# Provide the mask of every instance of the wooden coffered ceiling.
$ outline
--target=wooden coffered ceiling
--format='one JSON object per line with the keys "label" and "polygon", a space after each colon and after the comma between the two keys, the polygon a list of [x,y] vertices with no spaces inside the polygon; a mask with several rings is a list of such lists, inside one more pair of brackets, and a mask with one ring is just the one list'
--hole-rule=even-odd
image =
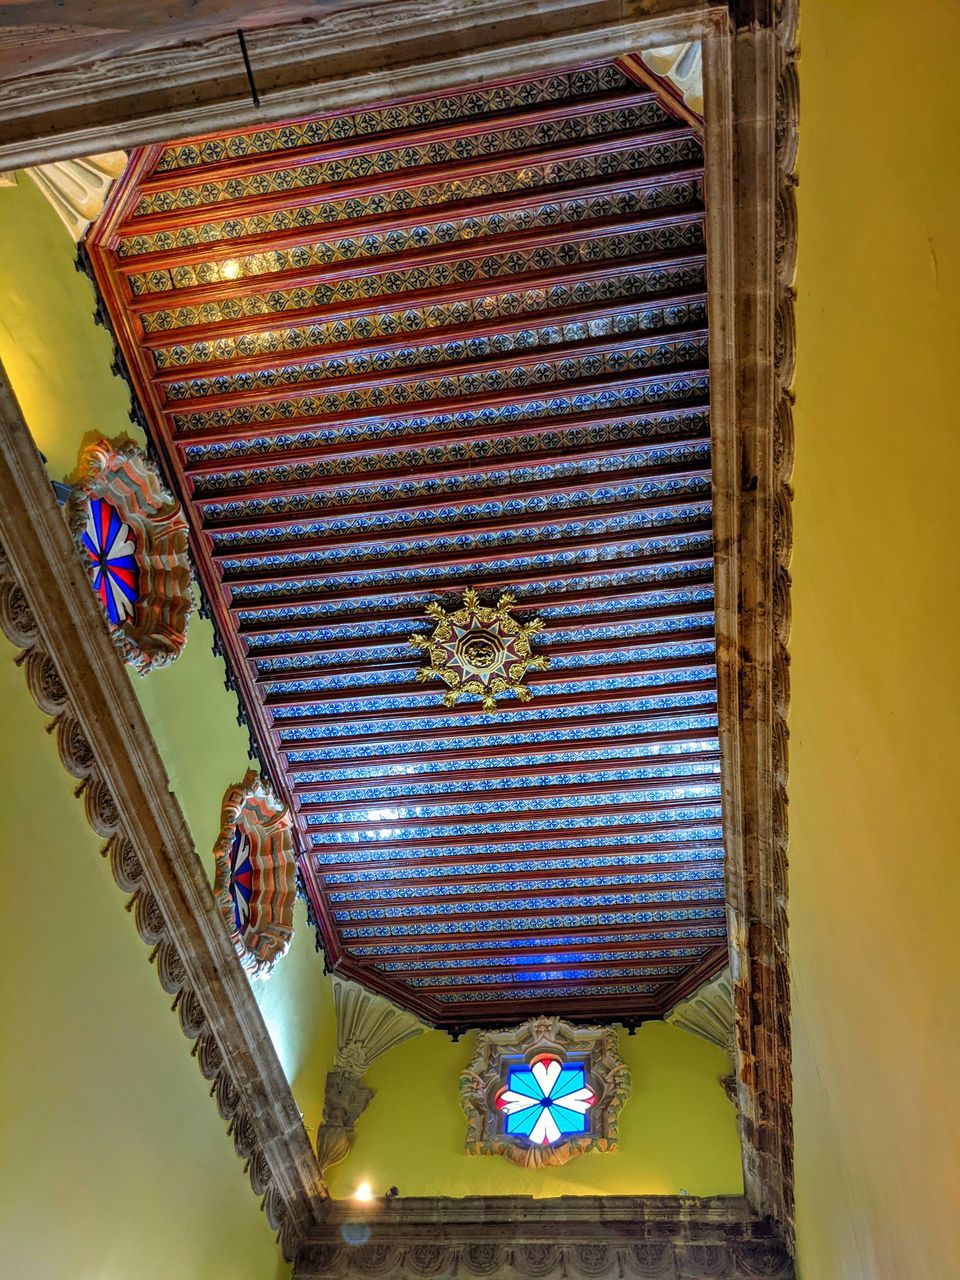
{"label": "wooden coffered ceiling", "polygon": [[[443,1027],[501,1024],[544,1010],[595,1021],[659,1016],[726,962],[714,624],[707,310],[701,130],[680,103],[629,59],[139,151],[87,241],[92,267],[161,460],[190,517],[197,568],[266,765],[296,814],[302,877],[332,965]],[[530,676],[531,702],[504,699],[493,714],[468,701],[446,709],[441,686],[419,682],[411,634],[429,629],[427,603],[457,604],[468,586],[490,601],[510,589],[518,618],[544,620],[534,646],[552,665]]]}

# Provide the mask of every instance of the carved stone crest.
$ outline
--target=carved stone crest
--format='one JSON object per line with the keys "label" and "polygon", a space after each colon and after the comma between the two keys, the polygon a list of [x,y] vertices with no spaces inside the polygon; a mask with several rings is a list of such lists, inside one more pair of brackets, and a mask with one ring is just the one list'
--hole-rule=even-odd
{"label": "carved stone crest", "polygon": [[268,782],[253,771],[248,771],[242,783],[228,788],[222,803],[220,835],[214,848],[216,871],[214,891],[216,901],[245,970],[256,975],[265,976],[288,948],[293,932],[293,912],[296,893],[295,868],[291,829],[292,821],[288,809],[276,798]]}
{"label": "carved stone crest", "polygon": [[[577,1027],[556,1017],[539,1016],[513,1029],[481,1033],[475,1058],[460,1078],[460,1098],[467,1120],[466,1151],[471,1154],[499,1154],[519,1165],[533,1167],[560,1165],[586,1151],[614,1151],[617,1145],[619,1112],[630,1090],[630,1073],[620,1057],[615,1029],[608,1027]],[[524,1116],[521,1124],[511,1124],[511,1117]]]}
{"label": "carved stone crest", "polygon": [[77,479],[65,508],[71,531],[101,604],[115,644],[122,657],[142,675],[175,659],[184,648],[188,616],[192,610],[191,573],[187,551],[187,525],[178,502],[165,490],[155,467],[131,441],[116,446],[104,438],[82,448],[78,462]]}

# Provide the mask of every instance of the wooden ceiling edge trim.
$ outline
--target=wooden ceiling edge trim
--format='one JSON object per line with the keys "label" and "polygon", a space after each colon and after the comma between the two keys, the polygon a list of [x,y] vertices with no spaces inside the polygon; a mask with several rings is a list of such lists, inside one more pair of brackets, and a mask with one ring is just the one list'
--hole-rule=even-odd
{"label": "wooden ceiling edge trim", "polygon": [[534,65],[543,73],[616,58],[639,47],[697,39],[727,21],[727,6],[719,0],[647,0],[642,15],[624,17],[623,0],[487,0],[451,7],[448,0],[424,0],[411,19],[408,6],[398,5],[388,14],[379,6],[246,32],[260,102],[253,102],[234,34],[100,59],[95,78],[87,65],[25,75],[0,88],[0,169],[10,169],[225,130],[252,128],[268,123],[526,74]]}
{"label": "wooden ceiling edge trim", "polygon": [[694,962],[686,974],[669,992],[669,1004],[663,1007],[661,1016],[665,1017],[675,1006],[709,981],[729,965],[728,947],[711,948],[699,961]]}
{"label": "wooden ceiling edge trim", "polygon": [[702,41],[706,103],[705,176],[709,244],[708,277],[714,477],[717,660],[726,864],[727,917],[736,1024],[736,1077],[745,1193],[752,1210],[780,1225],[791,1252],[794,1246],[793,1138],[787,916],[786,815],[790,520],[792,449],[791,393],[794,353],[792,284],[796,250],[795,169],[798,118],[796,68],[798,0],[772,5],[763,0],[733,2],[730,33],[710,32]]}
{"label": "wooden ceiling edge trim", "polygon": [[122,870],[121,888],[134,892],[132,905],[140,934],[153,949],[150,958],[172,955],[160,975],[195,1053],[233,1135],[238,1154],[249,1163],[251,1183],[288,1258],[294,1255],[300,1238],[318,1223],[326,1188],[300,1114],[246,976],[214,906],[209,884],[133,687],[113,645],[5,372],[0,371],[0,619],[17,621],[8,636],[21,650],[30,689],[46,714],[57,712],[58,742],[79,733],[91,762],[82,775],[85,812],[96,833],[109,841],[103,853],[128,848],[133,860]]}
{"label": "wooden ceiling edge trim", "polygon": [[[212,618],[217,642],[215,652],[222,656],[226,669],[226,688],[238,695],[238,714],[249,735],[250,751],[294,816],[293,830],[300,879],[312,882],[304,891],[309,923],[315,930],[319,947],[322,938],[334,939],[335,933],[325,899],[317,893],[307,862],[311,846],[309,832],[299,819],[285,784],[278,743],[271,719],[257,697],[246,656],[244,640],[229,625],[230,607],[222,586],[205,557],[199,555],[194,558],[195,577],[201,600],[201,612]],[[147,148],[136,157],[112,190],[90,246],[81,245],[80,260],[89,271],[99,295],[98,314],[111,336],[117,367],[129,387],[135,413],[141,421],[152,412],[158,421],[160,409],[147,364],[148,354],[137,343],[128,311],[114,305],[110,311],[103,300],[116,300],[113,284],[102,253],[110,245],[140,173],[155,160],[156,148]],[[177,491],[174,448],[164,433],[150,433],[145,430],[150,448],[172,493]],[[201,546],[206,534],[194,503],[186,503],[182,509],[190,529],[190,538],[194,546]],[[325,960],[336,966],[340,949],[329,941],[322,947]],[[112,325],[111,314],[119,317],[127,342],[123,343]],[[126,363],[123,350],[137,353],[132,367]]]}

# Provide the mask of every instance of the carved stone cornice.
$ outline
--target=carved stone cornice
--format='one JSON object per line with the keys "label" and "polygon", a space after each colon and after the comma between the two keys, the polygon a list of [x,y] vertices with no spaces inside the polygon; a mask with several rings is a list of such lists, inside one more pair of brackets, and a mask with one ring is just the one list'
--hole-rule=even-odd
{"label": "carved stone cornice", "polygon": [[425,0],[415,7],[400,1],[391,4],[373,3],[327,14],[323,18],[249,30],[245,35],[260,104],[253,102],[236,34],[104,57],[72,68],[26,75],[0,85],[0,169],[16,168],[226,128],[238,128],[341,107],[346,96],[356,105],[528,72],[534,64],[542,71],[694,39],[726,16],[727,6],[719,0],[646,0],[640,5],[617,0]]}
{"label": "carved stone cornice", "polygon": [[289,1258],[319,1216],[325,1189],[297,1107],[254,998],[213,901],[212,892],[133,688],[117,654],[41,462],[4,373],[0,370],[0,623],[18,649],[30,691],[42,712],[54,718],[57,746],[65,768],[78,779],[87,821],[101,838],[117,884],[130,898],[127,905],[200,1065],[270,1223]]}
{"label": "carved stone cornice", "polygon": [[[791,1280],[795,1273],[789,1256],[770,1223],[754,1219],[742,1197],[695,1199],[662,1196],[641,1197],[585,1196],[536,1200],[529,1197],[486,1197],[385,1200],[362,1207],[332,1201],[322,1229],[301,1249],[293,1270],[294,1280],[336,1280],[348,1276],[381,1277],[385,1280],[418,1280],[422,1277],[484,1277],[488,1280],[522,1280],[561,1276],[568,1280],[620,1280],[624,1277],[676,1280],[680,1277],[732,1280]],[[345,1244],[345,1238],[365,1240],[357,1244]]]}

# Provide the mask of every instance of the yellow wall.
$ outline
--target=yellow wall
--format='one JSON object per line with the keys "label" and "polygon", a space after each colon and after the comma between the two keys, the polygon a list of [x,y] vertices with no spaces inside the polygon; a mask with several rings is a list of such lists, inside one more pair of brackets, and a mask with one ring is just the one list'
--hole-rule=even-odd
{"label": "yellow wall", "polygon": [[474,1055],[475,1033],[454,1044],[445,1034],[431,1031],[390,1051],[370,1068],[368,1083],[378,1091],[358,1124],[356,1146],[347,1161],[331,1170],[331,1194],[346,1197],[365,1179],[379,1193],[396,1184],[402,1195],[502,1195],[678,1194],[682,1189],[692,1195],[741,1194],[742,1184],[735,1111],[716,1081],[730,1069],[723,1052],[702,1039],[661,1022],[646,1023],[632,1036],[620,1033],[620,1051],[632,1074],[632,1091],[621,1113],[621,1145],[616,1153],[588,1153],[557,1169],[525,1170],[499,1157],[468,1156],[463,1150],[466,1122],[457,1100],[457,1080]]}
{"label": "yellow wall", "polygon": [[942,1280],[960,1275],[960,1037],[957,760],[960,705],[957,632],[960,616],[955,478],[960,470],[960,424],[956,390],[960,297],[957,52],[960,48],[960,7],[952,0],[930,0],[908,8],[891,0],[802,0],[801,112],[791,774],[791,885],[798,1236],[802,1280]]}
{"label": "yellow wall", "polygon": [[0,1275],[18,1280],[267,1280],[277,1274],[276,1247],[204,1081],[117,889],[56,752],[7,641],[0,642],[0,703],[4,730],[0,737],[0,862],[4,887],[0,947],[0,1003],[4,1041],[0,1057]]}

